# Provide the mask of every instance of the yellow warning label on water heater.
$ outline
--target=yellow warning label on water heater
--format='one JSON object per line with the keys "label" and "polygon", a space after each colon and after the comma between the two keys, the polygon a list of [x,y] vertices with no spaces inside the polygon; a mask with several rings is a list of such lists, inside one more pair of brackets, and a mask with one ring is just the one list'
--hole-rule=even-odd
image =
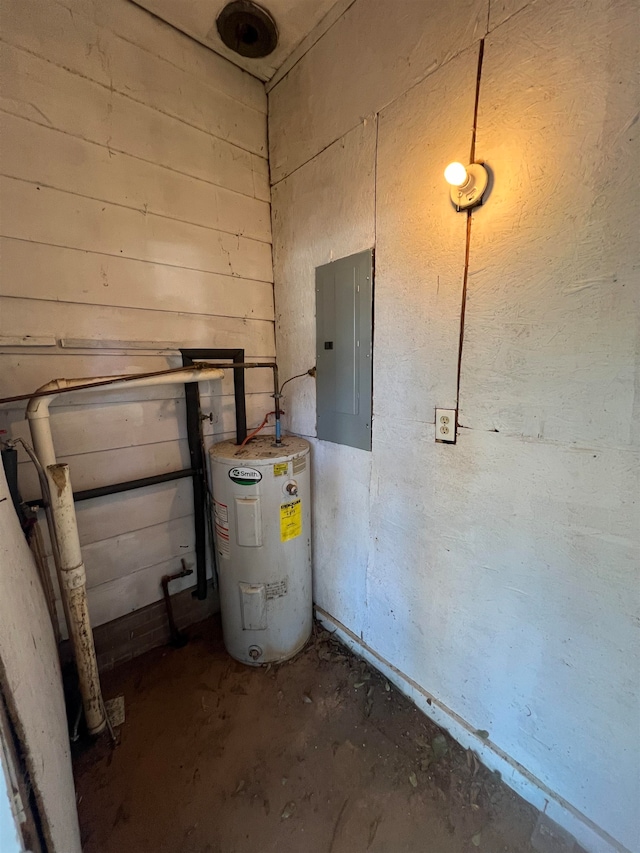
{"label": "yellow warning label on water heater", "polygon": [[275,463],[273,466],[273,472],[275,477],[282,476],[287,476],[288,472],[288,461],[283,463]]}
{"label": "yellow warning label on water heater", "polygon": [[281,542],[285,542],[291,540],[301,535],[302,528],[301,499],[287,503],[280,506],[280,513]]}

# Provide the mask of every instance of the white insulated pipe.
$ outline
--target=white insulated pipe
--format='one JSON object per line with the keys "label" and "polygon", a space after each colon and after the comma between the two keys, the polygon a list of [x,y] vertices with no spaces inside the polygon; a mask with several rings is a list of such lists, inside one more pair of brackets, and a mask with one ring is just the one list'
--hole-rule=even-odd
{"label": "white insulated pipe", "polygon": [[61,593],[66,602],[66,612],[69,623],[68,628],[76,662],[80,689],[87,727],[90,735],[97,735],[104,731],[106,724],[94,643],[87,604],[85,567],[82,557],[68,464],[61,463],[47,466],[47,474],[51,481],[51,507],[56,536],[59,546]]}
{"label": "white insulated pipe", "polygon": [[[49,406],[57,394],[41,397],[34,395],[46,391],[91,390],[91,385],[115,379],[109,376],[73,379],[55,379],[38,389],[28,403],[26,413],[36,455],[46,474],[51,496],[51,513],[60,556],[59,581],[69,635],[74,650],[85,717],[89,733],[97,735],[107,726],[86,596],[86,574],[81,552],[75,509],[68,465],[57,463],[50,424]],[[123,377],[102,386],[105,390],[215,380],[221,379],[224,374],[221,369],[212,367],[200,368],[188,367],[183,370],[142,377]]]}
{"label": "white insulated pipe", "polygon": [[[70,391],[74,389],[91,391],[94,384],[106,390],[134,387],[153,386],[215,380],[221,379],[225,373],[220,368],[212,367],[186,367],[181,370],[162,371],[155,374],[140,376],[133,375],[113,376],[105,376],[67,379],[63,378],[54,379],[37,389],[27,405],[26,416],[29,420],[49,417],[48,409],[51,403],[58,395],[54,393],[47,396],[37,396],[46,392],[57,391],[61,393]],[[78,386],[88,386],[79,389]]]}

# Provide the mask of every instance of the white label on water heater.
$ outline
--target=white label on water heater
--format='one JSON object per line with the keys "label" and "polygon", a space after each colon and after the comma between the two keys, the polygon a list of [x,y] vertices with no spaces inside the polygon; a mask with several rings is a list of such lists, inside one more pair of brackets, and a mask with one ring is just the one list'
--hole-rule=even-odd
{"label": "white label on water heater", "polygon": [[255,584],[240,582],[239,586],[240,590],[241,602],[242,626],[244,630],[264,630],[268,628],[267,617],[267,606],[266,602],[267,598],[265,584]]}
{"label": "white label on water heater", "polygon": [[262,523],[259,497],[235,497],[236,521],[236,537],[238,546],[251,547],[258,547],[263,544],[262,535]]}
{"label": "white label on water heater", "polygon": [[228,506],[216,501],[214,503],[214,511],[215,531],[218,552],[222,558],[230,559],[230,554],[229,523],[228,516]]}
{"label": "white label on water heater", "polygon": [[293,459],[293,475],[298,474],[302,472],[306,469],[306,456],[300,456]]}
{"label": "white label on water heater", "polygon": [[271,600],[282,597],[287,596],[287,583],[286,578],[282,580],[269,582],[266,585],[266,596],[267,600]]}
{"label": "white label on water heater", "polygon": [[262,475],[260,471],[256,469],[248,467],[234,467],[229,470],[228,475],[231,480],[236,483],[242,485],[253,485],[253,484],[261,481]]}

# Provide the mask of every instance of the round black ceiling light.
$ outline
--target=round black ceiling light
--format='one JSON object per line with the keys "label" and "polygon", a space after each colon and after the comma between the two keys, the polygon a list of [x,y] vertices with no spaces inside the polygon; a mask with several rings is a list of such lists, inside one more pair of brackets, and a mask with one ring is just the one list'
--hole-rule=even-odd
{"label": "round black ceiling light", "polygon": [[224,44],[235,52],[245,57],[256,58],[267,56],[275,49],[278,41],[278,30],[275,22],[269,13],[264,9],[250,0],[235,0],[226,5],[220,13],[216,21],[218,32]]}

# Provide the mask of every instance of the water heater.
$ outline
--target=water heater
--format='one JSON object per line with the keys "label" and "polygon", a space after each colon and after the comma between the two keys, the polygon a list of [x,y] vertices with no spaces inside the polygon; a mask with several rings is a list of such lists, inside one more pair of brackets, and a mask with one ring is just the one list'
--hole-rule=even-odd
{"label": "water heater", "polygon": [[256,437],[242,449],[230,441],[218,443],[210,449],[211,472],[214,502],[214,525],[224,643],[229,654],[237,660],[250,665],[286,660],[294,655],[304,646],[310,635],[312,624],[311,538],[310,523],[310,462],[308,441],[285,435],[280,446],[274,446],[273,436]]}

